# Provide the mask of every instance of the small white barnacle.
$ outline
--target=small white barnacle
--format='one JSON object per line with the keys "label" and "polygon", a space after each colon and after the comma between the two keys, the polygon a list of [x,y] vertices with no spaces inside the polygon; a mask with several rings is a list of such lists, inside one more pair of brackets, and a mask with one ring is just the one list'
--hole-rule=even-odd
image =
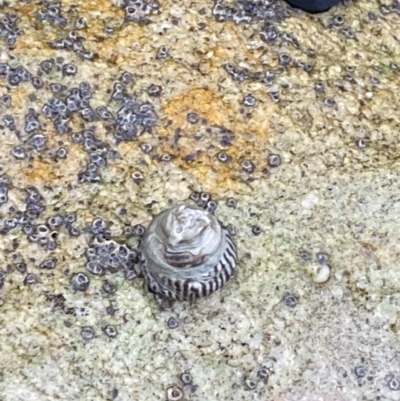
{"label": "small white barnacle", "polygon": [[180,300],[190,300],[206,296],[219,289],[233,276],[238,259],[237,254],[237,248],[228,230],[219,223],[215,216],[200,208],[180,204],[164,211],[155,217],[145,232],[140,246],[142,271],[149,291],[162,297]]}
{"label": "small white barnacle", "polygon": [[311,265],[310,271],[312,275],[313,282],[317,284],[321,284],[327,282],[329,279],[331,275],[331,267],[327,263],[317,264],[318,263]]}

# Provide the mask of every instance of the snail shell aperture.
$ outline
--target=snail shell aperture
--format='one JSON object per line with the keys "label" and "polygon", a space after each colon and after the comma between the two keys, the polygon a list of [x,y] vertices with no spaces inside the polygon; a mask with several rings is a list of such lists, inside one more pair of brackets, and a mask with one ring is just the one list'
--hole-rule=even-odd
{"label": "snail shell aperture", "polygon": [[180,300],[190,300],[206,296],[219,289],[233,276],[237,260],[237,248],[228,231],[218,221],[213,215],[201,209],[184,205],[177,205],[157,215],[146,230],[141,243],[141,266],[149,291],[162,297]]}

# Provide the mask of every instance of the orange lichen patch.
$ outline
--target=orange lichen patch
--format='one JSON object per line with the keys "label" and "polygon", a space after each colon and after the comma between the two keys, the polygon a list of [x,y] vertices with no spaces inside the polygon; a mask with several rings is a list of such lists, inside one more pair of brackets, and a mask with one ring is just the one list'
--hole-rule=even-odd
{"label": "orange lichen patch", "polygon": [[46,183],[57,179],[57,176],[54,171],[54,166],[53,162],[49,161],[42,160],[36,157],[32,165],[22,170],[23,174],[30,183],[34,183],[35,181],[39,181],[42,183]]}
{"label": "orange lichen patch", "polygon": [[[174,162],[187,171],[199,182],[207,182],[210,191],[218,192],[225,189],[231,189],[238,186],[243,187],[243,173],[241,166],[242,159],[251,159],[257,165],[262,167],[265,163],[263,151],[266,147],[267,140],[270,133],[270,117],[277,111],[277,106],[272,103],[260,103],[253,111],[250,117],[235,110],[242,106],[228,104],[211,90],[204,88],[197,88],[189,91],[184,95],[169,102],[162,110],[163,117],[172,120],[174,124],[166,128],[159,128],[157,134],[168,139],[165,144],[159,145],[159,151],[174,155]],[[232,163],[224,164],[217,159],[217,153],[223,149],[218,149],[218,144],[207,140],[198,142],[193,139],[193,132],[189,133],[191,127],[187,128],[186,118],[188,112],[196,112],[200,118],[206,118],[211,126],[217,126],[224,127],[234,133],[235,138],[231,146],[225,151],[233,158]],[[187,130],[183,128],[181,132],[182,137],[177,144],[173,143],[173,132],[176,127],[185,127],[186,123]],[[202,152],[192,163],[187,163],[185,159],[186,154]]]}
{"label": "orange lichen patch", "polygon": [[[235,147],[240,147],[250,140],[258,148],[259,144],[265,143],[269,132],[269,117],[273,115],[277,110],[277,106],[272,103],[263,103],[257,106],[252,116],[248,118],[237,112],[229,105],[224,102],[221,96],[216,95],[214,92],[206,88],[197,88],[188,91],[185,95],[168,102],[166,106],[162,109],[162,115],[167,119],[172,119],[174,127],[181,127],[185,124],[186,118],[188,112],[195,112],[202,118],[206,118],[211,125],[222,126],[232,131],[236,134],[237,141],[235,143]],[[250,133],[245,138],[242,133]]]}
{"label": "orange lichen patch", "polygon": [[172,119],[175,125],[180,126],[184,124],[186,116],[189,111],[193,111],[197,113],[208,120],[211,124],[227,126],[230,125],[230,116],[226,113],[222,113],[220,112],[226,108],[221,99],[216,96],[211,90],[204,88],[197,88],[191,90],[181,97],[172,100],[163,108],[162,112],[165,117]]}
{"label": "orange lichen patch", "polygon": [[78,173],[85,167],[80,161],[84,160],[84,152],[76,147],[69,148],[67,159],[58,161],[42,159],[38,157],[36,157],[31,165],[21,170],[21,172],[28,181],[33,184],[39,182],[42,184],[62,182],[63,186],[67,185],[76,181]]}

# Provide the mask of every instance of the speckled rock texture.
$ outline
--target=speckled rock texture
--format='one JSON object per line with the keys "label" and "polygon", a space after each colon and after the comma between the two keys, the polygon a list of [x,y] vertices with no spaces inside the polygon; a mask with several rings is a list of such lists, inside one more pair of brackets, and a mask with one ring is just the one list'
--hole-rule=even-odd
{"label": "speckled rock texture", "polygon": [[[294,10],[279,0],[244,1],[100,0],[50,2],[0,0],[0,270],[0,397],[2,401],[104,400],[311,401],[400,400],[400,248],[399,231],[400,191],[399,163],[400,21],[398,1],[345,1],[324,14],[310,15]],[[177,302],[159,307],[136,274],[138,240],[153,216],[177,202],[199,203],[235,232],[240,258],[237,274],[219,291],[194,303]]]}

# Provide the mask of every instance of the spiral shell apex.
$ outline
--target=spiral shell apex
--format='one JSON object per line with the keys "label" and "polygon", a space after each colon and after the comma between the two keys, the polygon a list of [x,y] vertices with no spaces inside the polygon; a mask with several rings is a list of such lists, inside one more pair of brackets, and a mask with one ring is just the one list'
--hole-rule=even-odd
{"label": "spiral shell apex", "polygon": [[149,291],[163,297],[180,300],[190,300],[206,296],[219,289],[233,276],[237,260],[237,248],[229,233],[218,221],[213,215],[201,209],[184,205],[177,205],[157,215],[151,223],[144,234],[141,246],[141,265]]}

